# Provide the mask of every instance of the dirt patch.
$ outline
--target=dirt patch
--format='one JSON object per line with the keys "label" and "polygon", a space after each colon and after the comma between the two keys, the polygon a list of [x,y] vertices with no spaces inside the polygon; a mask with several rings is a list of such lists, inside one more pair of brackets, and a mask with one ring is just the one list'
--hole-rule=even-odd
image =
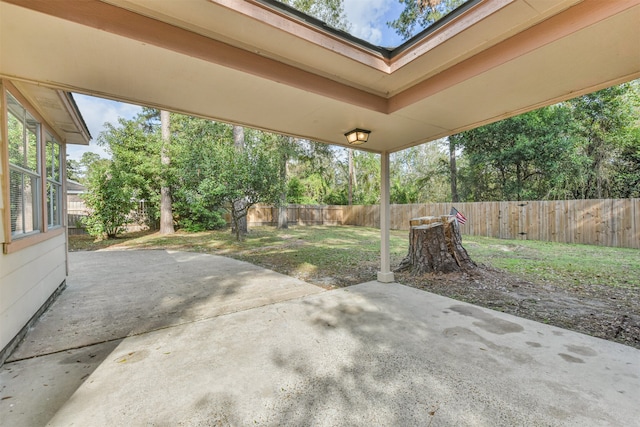
{"label": "dirt patch", "polygon": [[[395,280],[400,283],[447,297],[547,324],[631,346],[640,349],[640,293],[637,289],[590,284],[582,282],[578,285],[569,283],[535,283],[510,273],[481,264],[470,272],[442,274],[413,275],[409,272],[395,273]],[[267,267],[327,289],[332,289],[354,285],[375,279],[379,266],[378,262],[363,262],[346,273],[334,270],[330,276],[321,271],[306,272],[286,269],[276,263]],[[398,265],[401,258],[397,257],[391,265]]]}
{"label": "dirt patch", "polygon": [[546,283],[532,283],[500,270],[482,265],[472,271],[464,273],[432,274],[414,276],[408,273],[396,273],[396,281],[420,289],[510,314],[635,347],[640,349],[640,295],[636,290],[584,284],[578,286]]}

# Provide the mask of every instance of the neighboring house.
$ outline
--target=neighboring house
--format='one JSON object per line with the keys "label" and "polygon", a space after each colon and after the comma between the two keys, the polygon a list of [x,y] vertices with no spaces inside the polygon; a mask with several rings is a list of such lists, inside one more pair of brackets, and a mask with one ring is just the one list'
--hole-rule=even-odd
{"label": "neighboring house", "polygon": [[2,250],[0,256],[0,364],[4,361],[28,327],[64,287],[67,274],[67,246],[65,182],[66,144],[88,144],[91,137],[71,94],[66,92],[27,83],[2,79],[0,83],[0,231]]}
{"label": "neighboring house", "polygon": [[66,190],[68,206],[70,211],[73,210],[71,204],[76,202],[83,203],[83,202],[80,196],[87,191],[86,187],[78,182],[68,179],[66,181]]}

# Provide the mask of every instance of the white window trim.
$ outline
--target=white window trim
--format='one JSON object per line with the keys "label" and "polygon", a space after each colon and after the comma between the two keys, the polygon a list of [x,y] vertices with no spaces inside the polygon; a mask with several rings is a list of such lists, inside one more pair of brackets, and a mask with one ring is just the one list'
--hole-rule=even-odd
{"label": "white window trim", "polygon": [[[66,187],[65,183],[66,175],[65,153],[66,151],[64,141],[51,128],[34,107],[9,80],[0,80],[0,115],[2,136],[0,134],[0,150],[2,150],[2,168],[5,172],[0,183],[3,187],[4,217],[4,232],[3,253],[8,254],[13,253],[66,233],[66,203],[65,199]],[[38,230],[20,235],[12,235],[10,223],[10,190],[9,186],[10,172],[14,166],[9,164],[8,123],[7,94],[9,94],[18,101],[40,125],[38,134],[39,140],[38,151],[39,193],[37,199],[37,207],[40,213],[40,221]],[[48,227],[49,217],[46,194],[47,171],[44,151],[46,150],[46,132],[51,135],[60,148],[61,170],[60,178],[61,182],[60,193],[60,226]],[[15,166],[21,172],[30,172],[19,166]]]}
{"label": "white window trim", "polygon": [[[45,151],[45,157],[44,166],[46,171],[45,176],[46,187],[50,186],[49,190],[42,189],[48,194],[45,194],[47,219],[46,224],[48,230],[63,226],[63,190],[64,160],[62,156],[63,152],[62,144],[49,132],[45,131],[46,138],[43,144]],[[58,147],[58,164],[59,168],[58,172],[59,182],[53,178],[56,172],[55,170],[54,153],[49,151],[49,144]],[[51,199],[50,194],[54,187],[57,190],[55,203],[57,203],[57,218],[54,218],[55,213],[50,203]],[[48,175],[50,171],[51,176]]]}

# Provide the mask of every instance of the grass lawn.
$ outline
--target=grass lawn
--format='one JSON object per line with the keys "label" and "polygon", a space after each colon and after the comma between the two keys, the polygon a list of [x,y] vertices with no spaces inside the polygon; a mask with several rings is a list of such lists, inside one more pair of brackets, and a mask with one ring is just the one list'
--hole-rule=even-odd
{"label": "grass lawn", "polygon": [[463,244],[474,260],[506,271],[535,282],[552,282],[569,286],[577,286],[587,282],[594,285],[602,285],[640,290],[640,250],[636,249],[603,247],[587,245],[517,240],[504,240],[474,236],[463,236]]}
{"label": "grass lawn", "polygon": [[[162,236],[157,233],[140,232],[127,234],[118,239],[96,241],[88,236],[70,236],[70,250],[90,250],[110,248],[151,249],[159,248],[217,254],[243,260],[329,287],[344,286],[375,279],[379,264],[379,229],[360,227],[300,226],[283,230],[267,227],[254,227],[242,242],[236,242],[229,230],[194,233],[179,232],[169,236]],[[617,287],[640,290],[640,250],[519,240],[515,241],[473,236],[463,236],[463,244],[474,261],[508,272],[534,283],[552,283],[564,287],[579,287],[585,284]],[[397,265],[408,250],[408,231],[395,231],[391,232],[392,266]]]}

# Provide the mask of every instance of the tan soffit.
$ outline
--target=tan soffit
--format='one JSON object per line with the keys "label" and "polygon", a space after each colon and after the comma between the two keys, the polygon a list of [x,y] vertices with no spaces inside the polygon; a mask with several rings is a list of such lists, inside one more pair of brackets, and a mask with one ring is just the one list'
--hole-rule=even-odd
{"label": "tan soffit", "polygon": [[373,131],[365,149],[373,151],[394,151],[621,82],[640,77],[640,0],[485,0],[392,59],[266,7],[260,2],[232,0],[88,0],[78,1],[12,0],[0,2],[0,72],[3,76],[67,90],[157,107],[345,146],[343,133],[357,126]]}

